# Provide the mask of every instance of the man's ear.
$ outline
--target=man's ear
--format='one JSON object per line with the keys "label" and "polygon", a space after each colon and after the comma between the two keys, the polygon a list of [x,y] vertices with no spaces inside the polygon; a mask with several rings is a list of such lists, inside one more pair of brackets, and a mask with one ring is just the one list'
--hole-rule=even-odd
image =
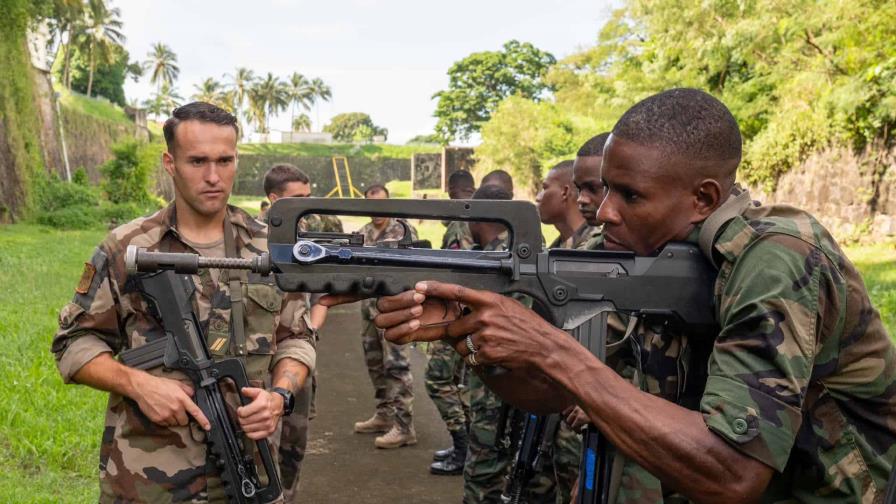
{"label": "man's ear", "polygon": [[174,176],[175,167],[173,154],[167,151],[162,154],[162,163],[166,171],[170,176]]}
{"label": "man's ear", "polygon": [[694,193],[694,215],[691,222],[696,223],[703,221],[720,206],[724,203],[723,192],[721,184],[717,181],[713,179],[703,179],[696,185]]}
{"label": "man's ear", "polygon": [[565,184],[562,186],[561,193],[561,199],[564,201],[571,197],[572,193],[573,193],[572,188],[570,184]]}
{"label": "man's ear", "polygon": [[276,193],[272,192],[266,195],[271,204],[273,204],[279,197]]}

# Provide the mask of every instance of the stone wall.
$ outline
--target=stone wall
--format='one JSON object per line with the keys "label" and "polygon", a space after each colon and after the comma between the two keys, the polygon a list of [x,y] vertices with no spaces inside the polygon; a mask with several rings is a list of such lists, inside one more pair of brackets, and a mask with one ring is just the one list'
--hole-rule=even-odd
{"label": "stone wall", "polygon": [[811,212],[839,239],[848,240],[858,239],[877,240],[896,237],[896,149],[885,150],[875,146],[857,154],[849,148],[833,148],[818,152],[780,178],[774,193],[766,194],[751,188],[754,197],[768,203],[784,203],[799,207]]}

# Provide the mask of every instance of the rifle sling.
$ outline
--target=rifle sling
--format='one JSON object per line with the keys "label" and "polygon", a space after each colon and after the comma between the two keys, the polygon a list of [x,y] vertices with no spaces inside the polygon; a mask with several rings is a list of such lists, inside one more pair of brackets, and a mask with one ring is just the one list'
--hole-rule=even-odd
{"label": "rifle sling", "polygon": [[[244,321],[244,306],[242,292],[242,288],[239,275],[235,275],[228,271],[227,270],[231,305],[231,333],[233,337],[232,345],[236,355],[241,357],[246,355],[246,339]],[[229,214],[225,217],[224,230],[224,236],[225,256],[229,258],[238,258],[233,227],[233,223],[229,221]],[[240,276],[246,273],[240,272]]]}
{"label": "rifle sling", "polygon": [[734,218],[740,215],[748,208],[752,205],[752,200],[748,191],[739,187],[735,187],[728,199],[705,220],[700,230],[698,241],[699,248],[716,269],[719,267],[713,256],[713,243],[718,233],[724,225]]}

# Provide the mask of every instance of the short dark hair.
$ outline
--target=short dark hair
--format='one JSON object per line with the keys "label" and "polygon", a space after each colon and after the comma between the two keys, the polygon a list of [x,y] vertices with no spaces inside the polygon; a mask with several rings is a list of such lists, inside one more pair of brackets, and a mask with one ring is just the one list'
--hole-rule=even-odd
{"label": "short dark hair", "polygon": [[370,186],[365,189],[364,193],[364,197],[367,198],[370,194],[378,192],[384,192],[388,198],[390,197],[390,193],[388,189],[385,185],[377,183]]}
{"label": "short dark hair", "polygon": [[304,172],[294,165],[287,163],[281,163],[273,166],[266,172],[263,181],[263,187],[265,195],[273,193],[280,194],[285,188],[286,184],[293,182],[298,182],[310,184],[310,179]]}
{"label": "short dark hair", "polygon": [[467,187],[471,188],[475,187],[475,182],[471,173],[466,170],[457,170],[449,175],[448,180],[448,187]]}
{"label": "short dark hair", "polygon": [[473,195],[472,199],[477,200],[512,200],[512,194],[502,187],[495,184],[486,184],[477,189]]}
{"label": "short dark hair", "polygon": [[609,138],[610,134],[609,132],[604,132],[593,137],[584,143],[579,149],[577,153],[577,157],[589,157],[602,156],[604,147],[608,138]]}
{"label": "short dark hair", "polygon": [[556,171],[560,172],[567,171],[571,173],[573,168],[574,162],[573,160],[564,160],[557,163],[551,167],[549,171]]}
{"label": "short dark hair", "polygon": [[726,161],[740,161],[742,154],[742,138],[735,118],[723,103],[708,93],[697,89],[685,88],[675,88],[653,95],[637,103],[624,113],[614,127],[612,135],[641,145],[661,148],[667,153],[687,158],[693,161],[721,162]]}
{"label": "short dark hair", "polygon": [[498,185],[504,188],[509,193],[513,193],[513,179],[509,173],[501,169],[497,169],[490,172],[483,177],[480,186],[491,185]]}
{"label": "short dark hair", "polygon": [[168,151],[173,152],[175,141],[175,135],[177,127],[182,121],[195,120],[200,122],[211,123],[223,126],[230,126],[234,128],[237,138],[239,138],[239,129],[237,118],[229,112],[215,105],[209,103],[196,101],[176,108],[172,110],[171,115],[165,122],[163,126],[163,133]]}

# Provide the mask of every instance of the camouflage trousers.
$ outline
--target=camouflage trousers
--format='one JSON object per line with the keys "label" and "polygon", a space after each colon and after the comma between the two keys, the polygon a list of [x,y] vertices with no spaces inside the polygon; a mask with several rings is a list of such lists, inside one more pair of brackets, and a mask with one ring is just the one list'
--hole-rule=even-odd
{"label": "camouflage trousers", "polygon": [[365,360],[375,392],[377,413],[388,418],[394,418],[395,423],[403,430],[411,429],[413,421],[413,380],[410,368],[409,357],[410,345],[396,345],[386,340],[370,320],[365,320],[362,338]]}
{"label": "camouflage trousers", "polygon": [[487,387],[475,373],[470,373],[469,378],[470,402],[470,427],[467,456],[464,468],[464,504],[498,504],[505,484],[505,478],[512,464],[512,454],[503,444],[497,445],[496,433],[503,402],[499,397]]}
{"label": "camouflage trousers", "polygon": [[425,374],[425,383],[427,391],[450,432],[466,429],[469,421],[469,399],[467,395],[467,370],[462,357],[454,350],[452,346],[440,340],[429,343],[429,358]]}
{"label": "camouflage trousers", "polygon": [[295,397],[295,408],[292,414],[282,419],[280,441],[278,450],[280,475],[284,496],[286,502],[297,502],[301,467],[304,459],[308,440],[309,420],[313,417],[312,410],[313,398],[316,392],[316,375],[312,377]]}
{"label": "camouflage trousers", "polygon": [[527,488],[527,504],[568,504],[571,499],[572,492],[577,482],[578,473],[582,450],[582,437],[564,423],[560,422],[551,445],[551,456],[544,463],[540,472],[532,479]]}

